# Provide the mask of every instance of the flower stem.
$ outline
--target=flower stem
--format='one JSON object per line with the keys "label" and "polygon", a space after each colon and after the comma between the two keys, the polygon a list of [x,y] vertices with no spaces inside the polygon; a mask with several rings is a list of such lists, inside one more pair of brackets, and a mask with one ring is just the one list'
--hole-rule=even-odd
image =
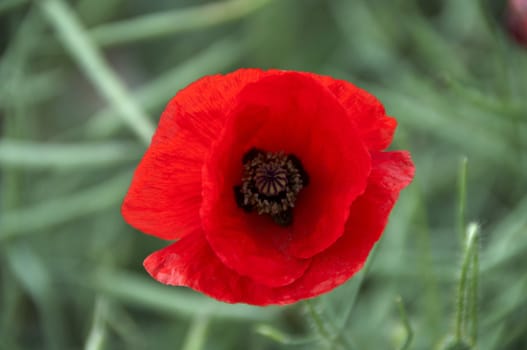
{"label": "flower stem", "polygon": [[316,327],[318,332],[320,333],[320,335],[327,339],[331,339],[331,334],[330,334],[320,316],[316,310],[312,300],[306,300],[305,304],[307,307],[308,312]]}
{"label": "flower stem", "polygon": [[348,339],[344,336],[342,332],[338,332],[334,324],[328,319],[324,319],[322,315],[317,311],[315,306],[312,300],[306,300],[305,303],[309,314],[320,336],[330,344],[331,344],[332,348],[338,348],[346,350],[351,350],[355,348]]}
{"label": "flower stem", "polygon": [[369,257],[364,266],[360,275],[354,279],[355,283],[354,287],[355,287],[351,293],[345,313],[341,327],[341,329],[345,329],[349,323],[351,318],[352,312],[362,285],[372,265],[376,255],[378,249],[378,245],[382,243],[382,239],[372,250]]}
{"label": "flower stem", "polygon": [[268,338],[278,343],[285,345],[290,345],[294,346],[305,345],[311,344],[317,340],[316,337],[300,337],[287,334],[276,328],[268,324],[260,324],[255,327],[254,331],[259,334]]}

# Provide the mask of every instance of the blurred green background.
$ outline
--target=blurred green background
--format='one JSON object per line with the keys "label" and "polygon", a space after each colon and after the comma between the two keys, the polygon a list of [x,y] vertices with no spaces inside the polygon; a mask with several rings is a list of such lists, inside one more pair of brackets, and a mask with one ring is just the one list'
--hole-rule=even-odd
{"label": "blurred green background", "polygon": [[[466,323],[467,349],[527,349],[527,51],[509,39],[503,25],[504,1],[475,0],[249,0],[211,1],[172,0],[146,1],[137,0],[0,0],[0,201],[0,347],[6,349],[266,349],[438,349]],[[270,67],[309,71],[349,80],[378,96],[400,123],[393,148],[411,150],[417,167],[415,182],[403,192],[384,235],[363,271],[335,291],[307,304],[266,308],[221,304],[184,288],[170,288],[154,282],[142,269],[142,259],[165,243],[135,231],[124,223],[118,210],[135,167],[165,104],[177,91],[202,75],[231,71],[239,67]],[[465,245],[464,226],[475,220],[481,228],[470,250]],[[458,290],[463,258],[468,258],[466,288]]]}

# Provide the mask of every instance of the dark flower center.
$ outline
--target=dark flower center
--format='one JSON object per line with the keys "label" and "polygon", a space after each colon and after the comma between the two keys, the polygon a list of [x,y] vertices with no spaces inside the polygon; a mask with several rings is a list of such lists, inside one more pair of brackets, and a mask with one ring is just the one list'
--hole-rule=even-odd
{"label": "dark flower center", "polygon": [[243,156],[242,161],[244,168],[244,173],[240,185],[234,187],[235,198],[238,206],[248,212],[256,210],[259,215],[265,214],[270,215],[275,222],[283,227],[292,224],[294,206],[299,192],[308,185],[309,178],[298,158],[291,154],[287,155],[282,152],[274,153],[253,148]]}

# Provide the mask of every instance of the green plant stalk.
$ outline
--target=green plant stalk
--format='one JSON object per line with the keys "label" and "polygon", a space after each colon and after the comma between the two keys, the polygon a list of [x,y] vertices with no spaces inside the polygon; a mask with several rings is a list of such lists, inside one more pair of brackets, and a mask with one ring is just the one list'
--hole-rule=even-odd
{"label": "green plant stalk", "polygon": [[458,229],[460,240],[460,242],[465,242],[466,215],[466,210],[467,200],[466,196],[467,188],[467,163],[468,161],[466,157],[463,157],[460,165],[458,177],[458,221]]}
{"label": "green plant stalk", "polygon": [[466,333],[466,324],[467,304],[470,304],[469,298],[469,294],[467,288],[467,283],[470,266],[473,259],[472,255],[475,249],[475,245],[479,231],[477,224],[472,223],[467,228],[467,234],[466,243],[461,269],[460,280],[458,286],[458,291],[456,307],[455,328],[455,332],[454,337],[457,342],[461,343]]}
{"label": "green plant stalk", "polygon": [[477,346],[478,337],[479,317],[478,313],[479,307],[478,299],[479,277],[479,234],[477,234],[475,238],[473,252],[472,269],[472,273],[470,291],[470,300],[471,300],[469,313],[471,321],[471,328],[470,337],[472,342],[472,346]]}
{"label": "green plant stalk", "polygon": [[430,233],[428,221],[428,213],[424,204],[423,194],[420,189],[414,186],[414,190],[418,199],[415,210],[415,218],[417,222],[417,244],[419,252],[419,257],[422,262],[419,269],[422,281],[425,287],[424,296],[428,326],[433,330],[434,337],[439,338],[440,335],[438,331],[442,316],[441,313],[441,302],[438,293],[437,273],[434,269],[430,239]]}
{"label": "green plant stalk", "polygon": [[9,245],[6,251],[6,255],[8,266],[25,293],[30,297],[35,304],[38,311],[39,327],[41,327],[43,332],[45,341],[48,349],[64,349],[68,341],[69,334],[65,331],[65,323],[64,316],[61,305],[53,287],[53,282],[51,274],[48,267],[40,257],[28,243],[17,241]]}
{"label": "green plant stalk", "polygon": [[332,338],[332,336],[327,328],[325,324],[316,310],[314,304],[313,306],[313,301],[308,299],[308,300],[304,301],[309,315],[313,321],[319,334],[324,338],[327,340]]}
{"label": "green plant stalk", "polygon": [[[178,90],[205,74],[210,74],[222,71],[237,62],[242,55],[243,50],[240,45],[234,38],[227,38],[217,41],[209,47],[173,68],[164,72],[133,93],[134,100],[138,101],[146,110],[151,110],[165,104],[174,94]],[[89,116],[87,125],[83,125],[85,135],[90,138],[94,137],[96,138],[109,137],[119,130],[123,120],[115,117],[118,112],[113,108],[107,107],[90,117]]]}
{"label": "green plant stalk", "polygon": [[317,340],[316,337],[301,337],[287,334],[269,324],[258,324],[254,329],[255,332],[276,342],[285,345],[306,345],[314,342]]}
{"label": "green plant stalk", "polygon": [[228,305],[200,295],[190,294],[179,289],[169,288],[153,281],[145,275],[132,273],[121,270],[102,268],[97,273],[88,277],[76,274],[68,276],[73,284],[94,290],[105,295],[109,296],[123,304],[136,305],[170,315],[176,315],[180,317],[192,317],[198,315],[204,315],[225,320],[250,321],[268,321],[274,318],[278,309],[271,307],[260,309],[255,313],[255,308],[247,305]]}
{"label": "green plant stalk", "polygon": [[305,303],[308,313],[314,324],[318,332],[322,337],[326,341],[334,347],[337,348],[341,348],[347,350],[351,350],[356,347],[344,336],[342,332],[339,332],[335,325],[329,319],[325,319],[319,312],[317,312],[316,308],[313,304],[313,300],[309,299],[305,301]]}
{"label": "green plant stalk", "polygon": [[129,142],[81,143],[70,144],[60,143],[50,143],[24,142],[7,139],[5,140],[0,140],[0,166],[11,167],[20,167],[28,169],[53,168],[72,168],[105,166],[119,164],[127,161],[131,161],[139,158],[143,152],[143,147],[137,144]]}
{"label": "green plant stalk", "polygon": [[106,322],[107,314],[109,310],[109,302],[103,297],[100,296],[96,298],[93,319],[90,331],[85,344],[84,350],[102,350],[104,345],[105,338],[107,333],[106,328]]}
{"label": "green plant stalk", "polygon": [[[424,306],[427,310],[426,313],[426,320],[433,336],[433,341],[437,341],[441,335],[438,331],[442,316],[441,313],[441,301],[438,295],[438,280],[440,277],[433,264],[432,252],[430,238],[430,231],[428,221],[429,221],[423,193],[419,184],[414,181],[414,186],[409,186],[415,199],[414,209],[412,214],[416,227],[416,241],[418,248],[418,256],[423,263],[419,264],[418,273],[419,277],[421,278],[425,288],[424,293]],[[399,133],[398,146],[404,149],[411,149],[408,136],[404,133]]]}
{"label": "green plant stalk", "polygon": [[129,43],[155,38],[185,31],[190,31],[213,26],[240,18],[256,10],[272,0],[228,0],[184,9],[180,9],[145,15],[134,19],[130,19],[99,26],[91,30],[89,33],[92,39],[101,46],[108,46]]}
{"label": "green plant stalk", "polygon": [[97,88],[101,94],[105,98],[120,112],[120,116],[145,144],[149,144],[154,128],[147,115],[135,101],[104,58],[101,51],[92,42],[79,20],[69,6],[63,0],[43,0],[38,3],[49,22],[53,26],[64,46],[77,62],[82,70]]}
{"label": "green plant stalk", "polygon": [[[44,26],[37,10],[31,8],[24,17],[18,27],[16,32],[9,40],[5,51],[0,57],[0,102],[2,102],[1,108],[6,109],[10,108],[14,105],[14,101],[19,104],[23,99],[23,95],[18,92],[25,87],[24,85],[28,83],[27,75],[29,75],[26,68],[28,58],[37,48],[38,43],[42,40],[42,33]],[[19,78],[23,72],[24,79]],[[26,100],[23,105],[27,106]],[[13,138],[13,135],[8,136]]]}
{"label": "green plant stalk", "polygon": [[356,288],[353,290],[353,294],[350,297],[348,306],[346,305],[347,308],[344,315],[342,324],[340,328],[342,332],[347,326],[350,322],[351,317],[353,309],[355,305],[361,287],[372,265],[376,255],[376,251],[379,249],[378,246],[382,241],[382,238],[372,250],[360,274],[359,279],[356,284]]}
{"label": "green plant stalk", "polygon": [[[6,259],[0,259],[0,263],[2,263],[0,272],[1,298],[0,310],[2,310],[0,317],[0,338],[5,349],[22,349],[18,345],[18,339],[20,339],[20,329],[23,327],[16,327],[22,323],[20,320],[20,314],[19,309],[23,302],[24,298],[20,287],[6,263]],[[0,249],[0,253],[4,253],[1,247]]]}
{"label": "green plant stalk", "polygon": [[210,317],[207,315],[196,315],[191,324],[183,345],[182,350],[200,350],[204,348],[206,341],[206,334],[208,330],[210,323]]}
{"label": "green plant stalk", "polygon": [[412,342],[414,334],[410,323],[408,317],[403,301],[401,297],[397,297],[396,301],[401,319],[401,320],[406,331],[406,338],[404,342],[400,348],[400,350],[407,350],[410,346]]}
{"label": "green plant stalk", "polygon": [[[16,274],[9,265],[10,261],[9,255],[12,248],[10,244],[1,244],[0,249],[0,263],[2,263],[2,282],[1,286],[2,305],[0,323],[0,337],[4,346],[12,348],[18,348],[18,332],[17,327],[21,327],[21,321],[18,316],[22,303],[25,298],[24,292]],[[34,33],[35,25],[35,19],[34,12],[30,12],[25,18],[18,33],[5,54],[1,59],[0,70],[0,75],[9,70],[10,83],[14,92],[21,86],[25,76],[28,59],[31,54],[32,42],[26,41],[29,36]],[[0,130],[4,132],[1,138],[26,139],[28,131],[25,127],[28,113],[27,108],[18,94],[13,94],[6,104],[2,105],[0,111],[5,117],[0,120]],[[15,209],[20,206],[22,201],[23,179],[24,173],[18,169],[12,169],[0,167],[1,174],[0,179],[0,223],[4,217],[5,213]],[[47,330],[45,334],[48,347],[50,347],[52,335]]]}
{"label": "green plant stalk", "polygon": [[110,21],[115,17],[122,8],[123,0],[113,0],[99,1],[95,2],[92,0],[80,0],[75,2],[74,7],[75,10],[83,20],[86,25],[89,26]]}
{"label": "green plant stalk", "polygon": [[68,196],[51,199],[43,203],[39,203],[23,208],[6,212],[0,217],[0,242],[3,240],[26,234],[40,234],[44,228],[48,228],[60,223],[105,209],[113,205],[117,205],[122,199],[122,197],[130,183],[131,171],[126,171],[100,184]]}
{"label": "green plant stalk", "polygon": [[[17,315],[23,298],[20,287],[6,263],[6,259],[0,259],[2,265],[2,274],[1,293],[2,299],[0,323],[0,338],[5,345],[14,348],[18,348],[17,344],[17,334],[16,327],[19,321]],[[19,172],[14,169],[2,169],[1,186],[2,184],[1,195],[1,205],[0,220],[6,211],[16,207],[20,199],[20,181]],[[15,128],[12,122],[17,118],[5,118],[5,134],[10,135],[14,133]],[[0,255],[4,256],[9,247],[9,245],[0,245]]]}
{"label": "green plant stalk", "polygon": [[148,338],[145,336],[144,331],[135,321],[129,313],[125,306],[115,303],[110,304],[110,309],[107,315],[107,324],[109,329],[110,329],[126,343],[125,348],[129,348],[146,349],[147,347]]}

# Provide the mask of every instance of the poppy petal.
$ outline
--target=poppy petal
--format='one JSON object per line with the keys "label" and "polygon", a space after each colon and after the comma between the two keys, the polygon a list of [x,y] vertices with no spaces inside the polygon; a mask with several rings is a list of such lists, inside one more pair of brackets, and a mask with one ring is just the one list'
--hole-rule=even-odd
{"label": "poppy petal", "polygon": [[331,91],[348,112],[349,117],[353,120],[364,143],[372,151],[381,151],[387,148],[391,143],[397,124],[396,119],[386,115],[382,103],[374,96],[368,92],[346,81],[332,78],[332,77],[310,74],[314,78]]}
{"label": "poppy petal", "polygon": [[[238,108],[234,111],[217,143],[213,144],[210,157],[205,164],[203,176],[203,203],[201,215],[206,237],[215,253],[223,263],[240,274],[249,277],[258,283],[276,287],[290,284],[303,274],[308,265],[307,259],[327,248],[342,235],[350,206],[354,199],[364,192],[370,170],[370,156],[357,134],[344,109],[329,91],[305,74],[284,72],[261,79],[240,92]],[[247,151],[254,147],[272,152],[283,151],[288,154],[293,154],[300,159],[310,179],[309,185],[301,191],[295,206],[292,226],[279,227],[269,217],[252,213],[246,213],[236,205],[233,194],[233,187],[239,184],[243,173],[242,158]]]}
{"label": "poppy petal", "polygon": [[311,297],[328,291],[343,283],[361,269],[374,245],[380,237],[387,223],[389,215],[399,195],[400,191],[410,183],[414,174],[414,166],[408,152],[397,151],[378,153],[372,156],[372,170],[366,191],[352,205],[344,234],[336,243],[326,250],[313,258],[311,265],[304,275],[293,284],[282,288],[282,294],[298,299]]}
{"label": "poppy petal", "polygon": [[234,98],[245,85],[269,73],[256,69],[243,69],[226,75],[216,75],[204,77],[178,92],[168,105],[162,115],[157,129],[150,146],[137,168],[129,190],[122,206],[122,214],[127,222],[139,230],[163,239],[176,239],[200,226],[199,209],[201,205],[201,171],[205,157],[211,144],[223,127],[226,116],[235,104]]}
{"label": "poppy petal", "polygon": [[273,303],[284,303],[280,301],[294,302],[295,299],[279,295],[280,289],[270,287],[256,283],[249,278],[242,276],[225,266],[213,252],[202,233],[194,233],[186,236],[174,243],[152,254],[145,259],[144,266],[148,273],[155,279],[164,284],[189,287],[224,302],[235,303],[242,302],[257,305],[265,305]]}
{"label": "poppy petal", "polygon": [[411,182],[415,170],[409,154],[405,152],[376,153],[373,157],[373,168],[366,192],[353,203],[345,233],[337,242],[328,249],[313,258],[309,267],[301,277],[293,283],[282,287],[274,288],[257,283],[247,277],[241,276],[223,264],[210,247],[202,233],[192,234],[165,248],[150,255],[144,262],[145,269],[158,281],[171,285],[186,286],[222,301],[233,303],[240,302],[262,306],[270,304],[287,304],[327,292],[346,281],[361,269],[371,249],[380,236],[386,224],[390,212],[401,190]]}

